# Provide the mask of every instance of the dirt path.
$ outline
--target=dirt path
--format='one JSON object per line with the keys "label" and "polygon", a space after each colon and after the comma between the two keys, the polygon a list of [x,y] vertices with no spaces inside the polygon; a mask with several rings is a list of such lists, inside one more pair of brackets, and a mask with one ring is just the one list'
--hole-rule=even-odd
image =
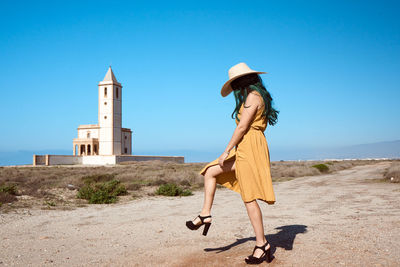
{"label": "dirt path", "polygon": [[[240,196],[230,190],[217,190],[213,216],[213,223],[207,237],[203,237],[200,231],[189,231],[184,225],[186,220],[193,219],[200,209],[202,202],[202,192],[197,192],[194,196],[178,198],[152,197],[132,201],[126,204],[94,205],[70,211],[19,210],[17,214],[0,214],[0,265],[38,266],[48,265],[69,266],[245,266],[243,258],[251,253],[254,243],[253,232]],[[261,204],[267,238],[275,247],[274,252],[275,259],[269,266],[400,266],[400,184],[373,182],[389,165],[388,161],[374,165],[360,166],[334,174],[302,178],[274,184],[277,201],[275,205]]]}

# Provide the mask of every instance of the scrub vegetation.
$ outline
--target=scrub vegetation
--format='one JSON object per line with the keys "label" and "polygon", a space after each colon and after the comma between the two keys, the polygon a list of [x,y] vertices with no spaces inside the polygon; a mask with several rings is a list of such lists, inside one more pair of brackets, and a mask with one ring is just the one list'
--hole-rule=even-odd
{"label": "scrub vegetation", "polygon": [[[134,201],[146,196],[157,197],[166,196],[178,196],[191,195],[192,191],[203,190],[203,177],[198,173],[207,163],[182,163],[157,161],[129,162],[114,166],[72,166],[0,167],[0,209],[3,213],[15,208],[26,208],[37,207],[47,209],[71,209],[93,203],[111,203],[129,201]],[[286,181],[300,177],[333,173],[337,171],[360,165],[373,164],[380,160],[345,160],[343,161],[283,161],[271,162],[271,172],[273,182]],[[399,182],[399,161],[394,162],[385,177]],[[322,165],[327,167],[316,167]]]}
{"label": "scrub vegetation", "polygon": [[384,176],[385,180],[389,181],[390,182],[396,183],[400,183],[400,161],[393,161],[391,165],[386,172]]}
{"label": "scrub vegetation", "polygon": [[323,164],[315,164],[317,165],[313,165],[312,167],[317,169],[322,173],[327,172],[329,171],[329,167],[327,165]]}
{"label": "scrub vegetation", "polygon": [[117,202],[117,198],[118,196],[127,194],[127,190],[125,186],[118,180],[114,179],[114,175],[110,174],[106,174],[104,175],[94,175],[86,176],[82,178],[85,184],[79,189],[77,194],[77,198],[86,199],[91,204],[108,204]]}
{"label": "scrub vegetation", "polygon": [[156,195],[173,196],[188,196],[192,195],[192,192],[188,189],[184,189],[178,185],[174,183],[169,183],[161,185],[160,186],[156,191],[155,193]]}

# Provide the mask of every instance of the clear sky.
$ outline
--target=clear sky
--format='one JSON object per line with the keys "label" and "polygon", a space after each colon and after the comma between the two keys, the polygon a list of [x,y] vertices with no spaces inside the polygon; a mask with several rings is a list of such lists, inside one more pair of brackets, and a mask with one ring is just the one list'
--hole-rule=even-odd
{"label": "clear sky", "polygon": [[22,149],[70,149],[72,155],[72,139],[76,137],[79,124],[97,124],[98,85],[111,65],[118,81],[122,83],[122,126],[133,130],[133,151],[193,150],[213,151],[217,157],[223,152],[234,130],[235,123],[231,116],[234,106],[233,94],[223,99],[220,94],[221,87],[228,78],[227,69],[240,62],[245,62],[253,69],[269,72],[262,77],[280,113],[277,126],[267,128],[265,133],[270,147],[278,149],[351,145],[400,139],[400,3],[396,1],[136,1],[1,1],[0,29],[1,133],[0,151],[12,151]]}

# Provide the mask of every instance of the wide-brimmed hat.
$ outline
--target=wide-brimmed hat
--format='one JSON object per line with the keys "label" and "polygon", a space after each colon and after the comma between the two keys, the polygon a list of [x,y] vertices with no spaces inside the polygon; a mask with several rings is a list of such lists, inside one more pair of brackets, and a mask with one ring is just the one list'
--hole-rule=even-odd
{"label": "wide-brimmed hat", "polygon": [[248,74],[265,74],[268,72],[262,72],[253,70],[248,67],[246,63],[239,63],[230,68],[228,72],[229,78],[229,79],[223,86],[221,90],[221,95],[224,97],[228,95],[232,92],[231,82],[236,79],[240,77],[244,76]]}

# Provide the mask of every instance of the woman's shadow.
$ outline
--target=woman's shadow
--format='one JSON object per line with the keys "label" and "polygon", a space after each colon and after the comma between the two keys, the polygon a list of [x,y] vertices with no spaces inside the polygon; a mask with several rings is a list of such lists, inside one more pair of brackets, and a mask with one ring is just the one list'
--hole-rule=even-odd
{"label": "woman's shadow", "polygon": [[[275,234],[266,235],[266,238],[272,246],[272,251],[271,249],[272,255],[275,251],[277,246],[283,248],[286,250],[293,250],[293,244],[297,234],[303,233],[307,233],[307,225],[285,225],[287,226],[281,226],[274,229],[281,230]],[[244,238],[238,239],[233,243],[226,246],[215,248],[205,248],[204,251],[209,252],[216,251],[216,253],[220,253],[228,250],[234,247],[249,241],[255,241],[255,237]]]}

